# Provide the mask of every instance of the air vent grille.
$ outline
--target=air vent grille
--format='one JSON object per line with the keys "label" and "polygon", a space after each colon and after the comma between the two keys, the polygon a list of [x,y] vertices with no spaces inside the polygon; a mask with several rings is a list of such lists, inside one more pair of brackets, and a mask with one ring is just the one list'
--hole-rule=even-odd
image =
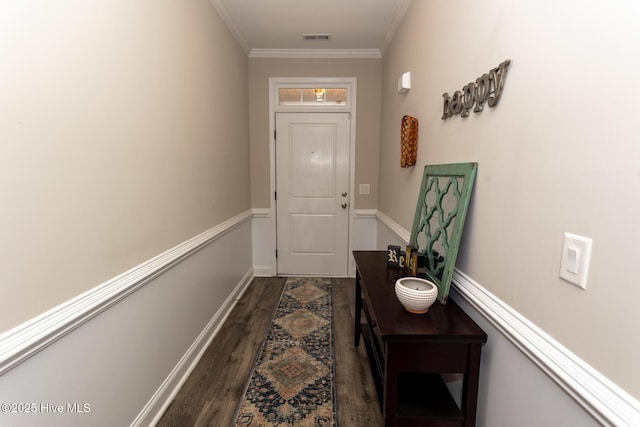
{"label": "air vent grille", "polygon": [[331,39],[331,34],[303,34],[303,39],[306,40],[310,41],[314,40],[323,41],[327,41]]}

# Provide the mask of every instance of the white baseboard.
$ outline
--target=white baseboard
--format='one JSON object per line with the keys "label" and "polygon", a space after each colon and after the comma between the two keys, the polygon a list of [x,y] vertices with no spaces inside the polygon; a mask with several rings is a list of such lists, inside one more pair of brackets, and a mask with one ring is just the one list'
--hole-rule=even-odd
{"label": "white baseboard", "polygon": [[[534,364],[583,408],[588,413],[601,424],[611,426],[640,426],[640,403],[524,317],[461,271],[455,269],[451,287],[481,316],[496,328],[511,344],[517,348]],[[394,239],[409,242],[410,233],[382,212],[377,211],[377,217],[386,230],[378,233],[388,240]],[[386,248],[386,244],[378,240],[378,249]]]}
{"label": "white baseboard", "polygon": [[208,347],[217,334],[232,310],[251,282],[254,276],[250,270],[241,280],[191,346],[168,376],[154,395],[145,406],[136,419],[132,422],[131,426],[151,426],[156,425],[192,372]]}
{"label": "white baseboard", "polygon": [[273,277],[277,275],[273,266],[269,265],[264,266],[254,265],[254,276],[257,277]]}
{"label": "white baseboard", "polygon": [[[30,414],[0,412],[0,425],[20,425],[26,427],[45,425],[85,426],[152,425],[160,416],[254,275],[251,266],[251,211],[246,211],[222,223],[88,292],[2,335],[0,339],[2,373],[0,377],[0,402],[28,402],[38,409],[45,403],[60,405],[66,411],[53,415],[43,410]],[[66,406],[78,402],[89,405],[91,410],[83,414],[72,413]]]}
{"label": "white baseboard", "polygon": [[0,335],[0,375],[43,349],[134,292],[218,237],[250,218],[252,211],[246,211],[143,263],[120,275]]}

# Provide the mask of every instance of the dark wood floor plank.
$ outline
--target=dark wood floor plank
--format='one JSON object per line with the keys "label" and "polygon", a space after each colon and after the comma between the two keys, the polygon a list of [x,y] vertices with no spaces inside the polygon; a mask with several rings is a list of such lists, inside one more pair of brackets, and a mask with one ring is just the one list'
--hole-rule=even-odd
{"label": "dark wood floor plank", "polygon": [[354,329],[352,312],[355,299],[355,279],[333,279],[333,296],[336,357],[336,384],[339,426],[375,426],[382,425],[380,410],[373,380],[367,360],[366,352],[363,348],[354,346],[353,339]]}
{"label": "dark wood floor plank", "polygon": [[[286,278],[256,278],[249,286],[232,311],[195,368],[157,425],[162,427],[185,426],[226,426],[230,425],[261,346],[278,304]],[[353,319],[355,283],[353,279],[332,279],[333,289],[332,295],[334,315],[334,339],[336,358],[336,381],[338,425],[342,427],[373,427],[382,425],[379,405],[364,346],[353,347]]]}
{"label": "dark wood floor plank", "polygon": [[258,350],[263,340],[285,283],[285,279],[271,278],[255,280],[247,289],[235,306],[218,333],[161,419],[157,426],[192,426],[213,415],[219,418],[216,422],[230,424],[235,407],[231,410],[219,409],[228,406],[225,401],[232,400],[232,405],[237,405]]}

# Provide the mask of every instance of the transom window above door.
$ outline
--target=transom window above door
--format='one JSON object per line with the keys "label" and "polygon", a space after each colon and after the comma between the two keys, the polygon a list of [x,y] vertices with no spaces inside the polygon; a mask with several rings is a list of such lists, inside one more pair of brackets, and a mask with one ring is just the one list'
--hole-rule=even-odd
{"label": "transom window above door", "polygon": [[269,84],[269,95],[271,112],[311,112],[315,111],[334,112],[344,112],[355,113],[356,79],[352,77],[300,77],[296,78],[272,77]]}
{"label": "transom window above door", "polygon": [[282,107],[304,106],[307,107],[346,107],[349,103],[349,89],[346,87],[335,87],[320,86],[316,87],[278,87],[278,105]]}

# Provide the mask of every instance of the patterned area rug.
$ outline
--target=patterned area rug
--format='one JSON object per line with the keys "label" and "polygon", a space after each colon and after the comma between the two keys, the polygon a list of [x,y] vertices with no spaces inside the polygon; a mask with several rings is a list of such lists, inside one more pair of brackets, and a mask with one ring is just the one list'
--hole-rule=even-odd
{"label": "patterned area rug", "polygon": [[336,413],[335,396],[335,381],[331,284],[330,279],[306,278],[288,278],[273,320],[236,413],[233,426],[335,426]]}

